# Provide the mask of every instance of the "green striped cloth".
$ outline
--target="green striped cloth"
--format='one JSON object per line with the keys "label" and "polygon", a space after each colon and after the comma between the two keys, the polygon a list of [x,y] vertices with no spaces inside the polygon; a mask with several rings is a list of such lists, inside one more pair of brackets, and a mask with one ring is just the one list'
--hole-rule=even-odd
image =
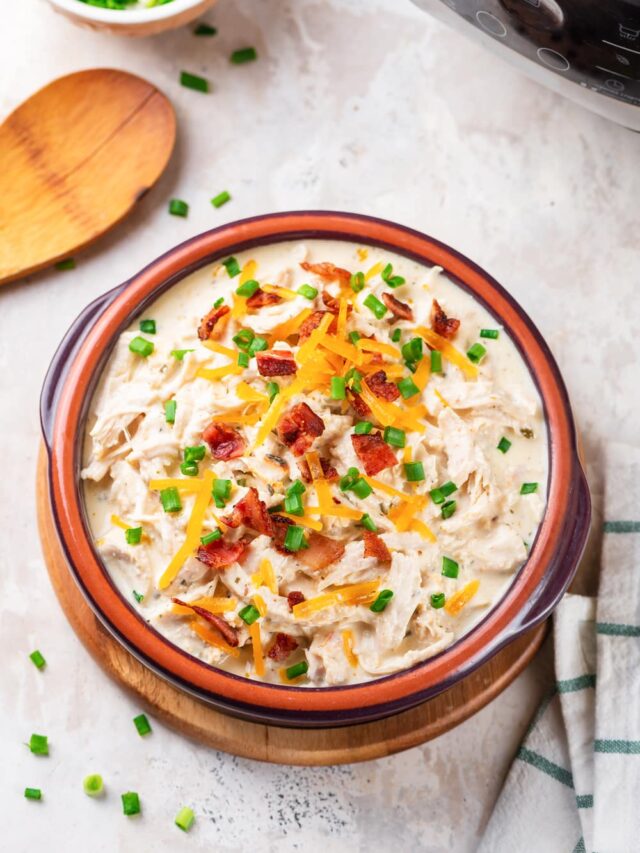
{"label": "green striped cloth", "polygon": [[640,522],[632,518],[640,514],[640,452],[617,444],[607,449],[602,556],[598,599],[567,594],[554,613],[554,633],[556,684],[539,708],[517,754],[478,849],[480,853],[521,853],[629,853],[640,850]]}

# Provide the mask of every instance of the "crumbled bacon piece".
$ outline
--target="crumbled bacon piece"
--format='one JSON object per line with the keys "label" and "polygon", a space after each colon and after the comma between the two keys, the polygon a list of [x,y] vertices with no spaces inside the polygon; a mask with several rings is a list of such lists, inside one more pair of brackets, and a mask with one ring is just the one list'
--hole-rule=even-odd
{"label": "crumbled bacon piece", "polygon": [[306,600],[304,594],[300,591],[292,591],[287,594],[287,599],[290,610],[293,610],[294,606]]}
{"label": "crumbled bacon piece", "polygon": [[368,476],[373,476],[386,468],[391,467],[397,464],[397,459],[388,444],[386,444],[379,433],[372,433],[367,435],[362,435],[352,434],[351,439],[354,450],[360,460],[363,464],[365,472]]}
{"label": "crumbled bacon piece", "polygon": [[398,318],[410,321],[414,321],[413,311],[409,305],[398,300],[393,294],[386,292],[382,293],[382,299],[387,308]]}
{"label": "crumbled bacon piece", "polygon": [[309,568],[314,570],[321,571],[342,557],[345,551],[345,546],[344,542],[327,537],[312,530],[307,539],[308,547],[297,552],[296,557]]}
{"label": "crumbled bacon piece", "polygon": [[[320,462],[322,469],[324,478],[330,481],[338,478],[338,471],[325,459],[321,458]],[[311,483],[312,479],[307,461],[301,458],[298,462],[298,466],[300,470],[302,479],[306,483]]]}
{"label": "crumbled bacon piece", "polygon": [[275,549],[282,553],[288,554],[291,553],[284,548],[284,542],[288,528],[293,522],[289,518],[276,514],[272,514],[271,518],[273,529],[272,538]]}
{"label": "crumbled bacon piece", "polygon": [[459,319],[449,318],[441,307],[436,299],[433,298],[431,314],[431,326],[434,332],[445,338],[450,339],[454,338],[460,325]]}
{"label": "crumbled bacon piece", "polygon": [[301,268],[318,276],[326,281],[339,281],[341,285],[346,287],[350,285],[351,275],[350,271],[340,268],[329,262],[325,262],[313,264],[308,262],[301,262]]}
{"label": "crumbled bacon piece", "polygon": [[376,396],[389,402],[394,401],[399,398],[400,393],[396,384],[388,381],[384,370],[380,370],[366,377],[365,381],[369,388]]}
{"label": "crumbled bacon piece", "polygon": [[328,291],[324,290],[322,293],[322,299],[325,306],[330,313],[337,315],[339,311],[340,304],[339,299],[330,294]]}
{"label": "crumbled bacon piece", "polygon": [[202,545],[198,548],[197,555],[197,559],[208,567],[214,570],[218,570],[223,569],[240,560],[248,546],[247,542],[243,540],[235,542],[228,542],[221,538],[206,545]]}
{"label": "crumbled bacon piece", "polygon": [[[222,332],[230,316],[230,307],[223,305],[217,308],[213,308],[202,320],[198,328],[198,336],[200,340],[217,339]],[[224,316],[228,319],[223,320]]]}
{"label": "crumbled bacon piece", "polygon": [[214,421],[203,431],[203,439],[208,445],[214,458],[225,461],[242,456],[246,447],[246,443],[244,439],[238,431],[228,425]]}
{"label": "crumbled bacon piece", "polygon": [[282,297],[275,293],[268,293],[259,288],[247,299],[246,307],[252,310],[280,303],[282,301]]}
{"label": "crumbled bacon piece", "polygon": [[[301,325],[299,331],[299,343],[304,342],[320,324],[324,316],[329,312],[321,310],[318,310],[311,313]],[[329,332],[334,334],[337,329],[337,321],[333,320],[329,327]]]}
{"label": "crumbled bacon piece", "polygon": [[294,406],[283,415],[277,427],[278,438],[290,448],[296,456],[301,456],[312,446],[314,439],[323,433],[325,426],[324,421],[305,403],[299,403]]}
{"label": "crumbled bacon piece", "polygon": [[236,528],[242,524],[251,528],[261,534],[272,536],[274,532],[273,524],[265,503],[259,497],[257,489],[251,487],[245,496],[234,505],[230,515],[222,518],[223,522],[229,527]]}
{"label": "crumbled bacon piece", "polygon": [[372,413],[369,407],[365,402],[360,395],[349,388],[346,389],[348,398],[352,406],[358,417],[363,418],[367,417]]}
{"label": "crumbled bacon piece", "polygon": [[372,557],[376,559],[380,562],[391,562],[392,556],[386,544],[376,533],[366,530],[363,535],[364,547],[364,557]]}
{"label": "crumbled bacon piece", "polygon": [[173,598],[172,601],[176,604],[189,608],[199,616],[217,629],[229,646],[236,647],[239,645],[239,640],[235,629],[223,618],[210,612],[204,608],[190,604],[178,598]]}
{"label": "crumbled bacon piece", "polygon": [[297,367],[293,354],[287,350],[266,350],[257,352],[256,355],[258,370],[261,375],[269,377],[276,376],[292,375],[296,373]]}
{"label": "crumbled bacon piece", "polygon": [[298,647],[298,642],[290,635],[285,633],[279,632],[276,637],[267,654],[269,658],[277,662],[281,662],[287,659]]}

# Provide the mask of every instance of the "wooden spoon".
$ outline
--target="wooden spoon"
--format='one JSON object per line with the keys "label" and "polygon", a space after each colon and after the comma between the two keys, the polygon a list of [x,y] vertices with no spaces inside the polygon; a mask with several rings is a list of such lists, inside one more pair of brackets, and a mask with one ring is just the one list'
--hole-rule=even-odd
{"label": "wooden spoon", "polygon": [[165,169],[174,146],[176,127],[174,111],[168,99],[150,83],[129,73],[108,69],[96,69],[74,73],[56,80],[37,92],[9,115],[0,128],[0,284],[19,278],[53,263],[90,244],[121,220],[156,181]]}

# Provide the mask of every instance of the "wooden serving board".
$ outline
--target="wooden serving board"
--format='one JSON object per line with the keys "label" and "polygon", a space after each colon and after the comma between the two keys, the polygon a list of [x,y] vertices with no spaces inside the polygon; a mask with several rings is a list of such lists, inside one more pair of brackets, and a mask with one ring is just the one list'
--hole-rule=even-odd
{"label": "wooden serving board", "polygon": [[386,756],[431,740],[462,722],[481,709],[505,689],[526,666],[541,646],[546,633],[546,624],[541,625],[512,643],[466,679],[421,706],[377,722],[339,728],[310,730],[261,725],[240,720],[218,711],[176,688],[146,668],[116,641],[92,612],[70,572],[58,540],[50,508],[46,452],[41,448],[38,461],[36,487],[39,530],[46,566],[57,597],[70,624],[83,644],[107,674],[136,697],[149,713],[180,732],[208,746],[243,757],[275,763],[299,765],[325,765],[357,762]]}

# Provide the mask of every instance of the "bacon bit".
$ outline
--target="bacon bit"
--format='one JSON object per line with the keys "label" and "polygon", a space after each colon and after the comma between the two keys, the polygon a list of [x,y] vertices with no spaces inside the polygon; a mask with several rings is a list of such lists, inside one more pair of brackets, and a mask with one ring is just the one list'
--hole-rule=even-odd
{"label": "bacon bit", "polygon": [[272,514],[271,517],[273,528],[272,538],[274,546],[278,551],[284,554],[291,554],[284,547],[284,543],[289,525],[295,523],[290,519],[276,514]]}
{"label": "bacon bit", "polygon": [[[322,294],[322,299],[324,304],[329,312],[335,315],[338,315],[340,306],[340,300],[332,295],[326,290]],[[351,313],[353,309],[353,305],[349,304],[347,306],[347,315]]]}
{"label": "bacon bit", "polygon": [[[336,469],[326,460],[321,458],[320,461],[324,478],[329,481],[337,479],[338,473]],[[307,461],[304,459],[300,459],[297,463],[301,473],[302,480],[306,483],[311,483],[312,479]]]}
{"label": "bacon bit", "polygon": [[189,608],[199,616],[212,625],[217,629],[229,646],[236,647],[239,645],[239,640],[235,629],[223,618],[215,614],[210,613],[209,611],[199,606],[190,604],[178,598],[172,598],[173,603]]}
{"label": "bacon bit", "polygon": [[312,530],[307,539],[308,547],[298,552],[296,557],[309,568],[320,571],[324,569],[342,557],[345,551],[345,546],[343,542],[339,540],[332,539],[316,532]]}
{"label": "bacon bit", "polygon": [[272,519],[268,512],[266,505],[259,497],[257,489],[251,486],[247,494],[235,504],[230,515],[222,518],[223,523],[230,527],[235,528],[243,524],[262,534],[273,536],[274,530]]}
{"label": "bacon bit", "polygon": [[351,439],[354,450],[360,460],[363,464],[365,472],[368,476],[373,476],[386,468],[391,467],[397,464],[397,460],[395,455],[384,441],[379,433],[372,433],[367,435],[362,435],[352,434]]}
{"label": "bacon bit", "polygon": [[[301,343],[309,337],[312,333],[320,324],[327,311],[317,310],[310,314],[307,318],[301,325],[299,331],[299,343]],[[335,334],[337,327],[337,320],[334,320],[329,327],[328,333]]]}
{"label": "bacon bit", "polygon": [[236,542],[226,542],[222,537],[198,548],[197,555],[197,559],[209,568],[216,570],[224,569],[235,562],[239,561],[247,548],[249,543],[243,539]]}
{"label": "bacon bit", "polygon": [[287,595],[287,599],[290,610],[292,611],[294,606],[306,600],[304,594],[300,591],[292,591]]}
{"label": "bacon bit", "polygon": [[441,307],[436,299],[433,299],[431,314],[431,326],[434,332],[448,339],[454,338],[460,325],[459,319],[449,318]]}
{"label": "bacon bit", "polygon": [[409,305],[398,300],[395,296],[385,291],[382,295],[382,299],[387,308],[393,313],[395,317],[413,322],[414,318],[413,311]]}
{"label": "bacon bit", "polygon": [[371,413],[369,406],[364,401],[360,395],[352,390],[348,388],[346,389],[349,400],[356,414],[360,418],[367,418]]}
{"label": "bacon bit", "polygon": [[293,355],[290,351],[284,350],[257,351],[256,355],[258,370],[261,375],[268,377],[290,375],[295,374],[297,370],[297,366]]}
{"label": "bacon bit", "polygon": [[[224,304],[218,308],[213,308],[206,316],[202,318],[201,322],[198,328],[198,336],[200,340],[218,339],[227,321],[219,323],[222,318],[230,314],[230,308]],[[218,329],[214,328],[218,323]]]}
{"label": "bacon bit", "polygon": [[364,557],[372,557],[381,562],[387,563],[392,561],[392,555],[384,541],[375,533],[370,531],[364,531],[363,537],[364,545]]}
{"label": "bacon bit", "polygon": [[214,458],[225,461],[242,456],[246,447],[246,442],[239,432],[232,427],[223,423],[213,422],[203,431],[203,439],[208,445]]}
{"label": "bacon bit", "polygon": [[247,300],[246,306],[250,309],[256,309],[280,303],[283,299],[275,293],[268,293],[258,288]]}
{"label": "bacon bit", "polygon": [[278,632],[274,641],[267,654],[270,659],[279,662],[286,660],[290,655],[294,651],[298,648],[298,642],[289,634]]}
{"label": "bacon bit", "polygon": [[323,420],[305,403],[298,403],[282,416],[277,428],[278,437],[298,456],[302,455],[312,446],[314,439],[322,434],[325,428]]}
{"label": "bacon bit", "polygon": [[393,402],[399,398],[400,393],[396,384],[388,381],[384,370],[380,370],[366,377],[365,381],[370,389],[376,396],[389,402]]}
{"label": "bacon bit", "polygon": [[326,281],[339,281],[342,286],[346,287],[350,285],[351,275],[350,271],[343,268],[336,267],[333,263],[325,262],[314,264],[307,262],[301,262],[300,267],[308,272],[313,273]]}

